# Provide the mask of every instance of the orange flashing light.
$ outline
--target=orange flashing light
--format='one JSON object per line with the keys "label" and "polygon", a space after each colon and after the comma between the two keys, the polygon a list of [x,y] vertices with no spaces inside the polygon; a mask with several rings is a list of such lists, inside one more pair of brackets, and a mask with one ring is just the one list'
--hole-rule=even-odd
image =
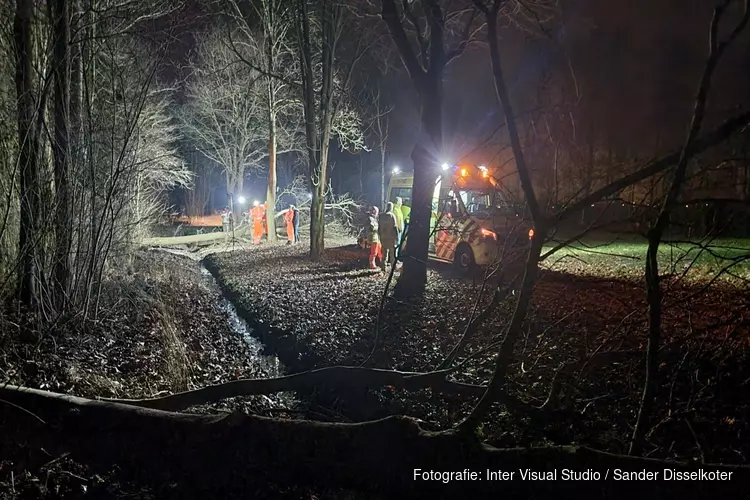
{"label": "orange flashing light", "polygon": [[533,227],[532,229],[529,229],[528,235],[530,240],[533,239],[533,238],[535,234]]}
{"label": "orange flashing light", "polygon": [[466,177],[468,174],[468,172],[466,168],[462,168],[460,172],[460,173],[462,177]]}

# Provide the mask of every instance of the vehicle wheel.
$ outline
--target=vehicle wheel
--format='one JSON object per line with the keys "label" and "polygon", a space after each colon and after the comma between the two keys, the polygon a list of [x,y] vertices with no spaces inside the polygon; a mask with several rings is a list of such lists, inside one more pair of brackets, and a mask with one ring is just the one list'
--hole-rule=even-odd
{"label": "vehicle wheel", "polygon": [[466,244],[464,243],[459,245],[456,251],[454,258],[454,266],[459,270],[463,272],[469,271],[475,267],[475,262],[474,255],[472,249]]}

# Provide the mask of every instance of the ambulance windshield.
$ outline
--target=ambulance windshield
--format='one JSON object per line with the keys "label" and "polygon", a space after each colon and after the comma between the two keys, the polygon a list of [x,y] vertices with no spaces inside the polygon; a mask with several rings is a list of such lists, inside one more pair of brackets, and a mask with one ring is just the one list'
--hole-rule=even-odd
{"label": "ambulance windshield", "polygon": [[471,215],[485,215],[492,211],[492,193],[488,191],[470,190],[460,190],[458,193],[468,214]]}

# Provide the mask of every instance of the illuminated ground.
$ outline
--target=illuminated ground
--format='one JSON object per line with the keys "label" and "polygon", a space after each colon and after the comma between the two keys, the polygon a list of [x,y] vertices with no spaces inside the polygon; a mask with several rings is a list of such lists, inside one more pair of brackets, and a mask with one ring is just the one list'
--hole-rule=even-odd
{"label": "illuminated ground", "polygon": [[[385,277],[367,271],[364,252],[332,242],[324,262],[312,263],[306,258],[307,247],[270,246],[223,253],[212,258],[227,289],[261,328],[272,327],[272,334],[296,341],[305,353],[294,353],[297,370],[335,364],[360,365],[367,357],[378,339],[373,366],[418,371],[434,369],[457,342],[474,308],[481,281],[455,277],[447,266],[431,266],[425,301],[409,304],[386,300],[377,337],[375,333]],[[635,258],[595,255],[582,273],[545,272],[537,286],[531,313],[511,371],[510,392],[537,407],[546,400],[554,375],[564,363],[577,368],[561,376],[562,402],[545,425],[527,425],[511,414],[498,412],[485,428],[492,443],[502,446],[578,442],[617,452],[626,451],[642,387],[646,321],[645,293],[637,264],[627,267],[630,273],[621,273],[621,265]],[[739,388],[749,378],[750,298],[726,282],[707,289],[689,280],[666,279],[670,291],[665,302],[662,390],[676,417],[668,417],[666,404],[662,406],[664,422],[650,436],[653,455],[688,460],[708,453],[707,461],[741,462],[738,453],[750,454],[750,442],[739,451],[737,435],[750,430],[750,401]],[[437,428],[457,422],[472,401],[440,398],[426,393],[404,394],[375,391],[384,412],[405,412],[425,420]],[[510,299],[500,306],[467,350],[475,356],[457,375],[460,380],[485,383],[493,367],[493,351],[480,351],[501,338],[514,304]],[[686,414],[707,444],[701,452],[684,421]],[[609,245],[636,258],[641,246]],[[607,363],[582,362],[595,353],[610,353]],[[479,302],[480,310],[488,301],[486,294]]]}

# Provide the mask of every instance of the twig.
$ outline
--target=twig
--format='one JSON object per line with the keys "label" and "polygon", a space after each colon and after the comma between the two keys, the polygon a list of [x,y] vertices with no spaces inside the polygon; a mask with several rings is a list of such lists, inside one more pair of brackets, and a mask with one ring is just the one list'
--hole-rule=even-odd
{"label": "twig", "polygon": [[699,439],[689,419],[685,416],[684,420],[688,428],[693,436],[701,458],[701,463],[706,464],[704,452]]}
{"label": "twig", "polygon": [[2,399],[0,399],[0,403],[4,403],[8,405],[24,412],[33,417],[46,426],[46,422],[38,416],[30,411],[9,401]]}

